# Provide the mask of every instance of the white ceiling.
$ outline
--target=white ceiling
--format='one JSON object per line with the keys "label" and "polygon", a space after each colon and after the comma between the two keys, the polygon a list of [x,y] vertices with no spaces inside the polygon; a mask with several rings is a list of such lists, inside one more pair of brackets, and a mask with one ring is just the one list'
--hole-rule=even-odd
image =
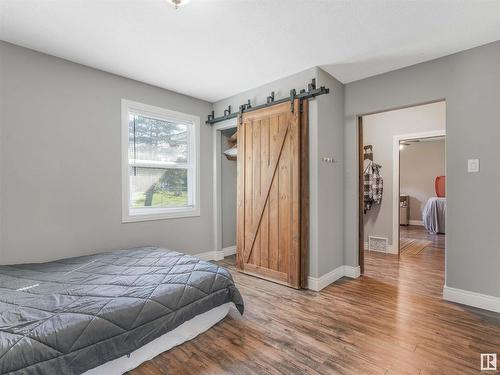
{"label": "white ceiling", "polygon": [[425,61],[500,39],[500,0],[390,0],[358,0],[354,1],[316,0],[194,0],[177,11],[164,0],[0,0],[0,39],[103,70],[213,102],[240,92],[317,65],[321,66],[344,83]]}

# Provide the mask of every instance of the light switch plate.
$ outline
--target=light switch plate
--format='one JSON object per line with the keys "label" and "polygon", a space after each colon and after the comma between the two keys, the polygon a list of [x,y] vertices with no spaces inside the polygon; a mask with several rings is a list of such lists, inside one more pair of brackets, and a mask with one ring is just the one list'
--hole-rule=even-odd
{"label": "light switch plate", "polygon": [[469,159],[468,162],[468,172],[471,173],[475,173],[479,172],[479,159]]}

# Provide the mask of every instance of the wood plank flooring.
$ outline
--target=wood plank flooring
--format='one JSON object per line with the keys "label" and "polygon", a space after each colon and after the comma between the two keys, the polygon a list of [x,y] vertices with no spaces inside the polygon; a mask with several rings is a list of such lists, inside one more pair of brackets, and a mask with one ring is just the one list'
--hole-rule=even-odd
{"label": "wood plank flooring", "polygon": [[219,263],[230,269],[245,301],[246,312],[242,317],[234,310],[221,322],[196,338],[153,359],[130,373],[135,375],[168,374],[452,374],[480,374],[480,353],[500,353],[500,314],[485,311],[443,301],[441,296],[444,279],[444,253],[437,240],[418,256],[408,256],[398,263],[397,256],[365,252],[366,274],[358,279],[343,278],[320,292],[293,289],[236,272],[233,258],[227,258]]}
{"label": "wood plank flooring", "polygon": [[418,255],[428,251],[432,251],[432,247],[436,250],[441,249],[444,253],[445,235],[441,234],[434,234],[430,233],[422,226],[408,225],[410,226],[400,226],[400,252],[401,256],[414,255]]}
{"label": "wood plank flooring", "polygon": [[407,238],[423,240],[427,240],[431,242],[431,246],[437,248],[442,248],[444,251],[445,243],[445,238],[446,238],[444,234],[434,234],[430,233],[422,226],[412,225],[407,226],[400,226],[400,238]]}
{"label": "wood plank flooring", "polygon": [[432,244],[431,241],[418,239],[408,238],[400,238],[400,251],[401,255],[417,255],[421,253],[428,247]]}

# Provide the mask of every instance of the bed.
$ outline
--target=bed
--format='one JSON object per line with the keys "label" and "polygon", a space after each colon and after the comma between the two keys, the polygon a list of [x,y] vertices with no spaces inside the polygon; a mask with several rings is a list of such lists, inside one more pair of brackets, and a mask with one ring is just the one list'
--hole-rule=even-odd
{"label": "bed", "polygon": [[216,265],[185,254],[156,247],[143,247],[66,259],[45,263],[0,266],[0,374],[7,374],[119,374],[134,368],[144,361],[203,332],[225,316],[233,304],[242,315],[244,307],[242,298],[227,270]]}
{"label": "bed", "polygon": [[439,233],[444,234],[445,232],[446,197],[430,197],[426,203],[423,210],[423,222],[425,227],[429,232],[434,234]]}

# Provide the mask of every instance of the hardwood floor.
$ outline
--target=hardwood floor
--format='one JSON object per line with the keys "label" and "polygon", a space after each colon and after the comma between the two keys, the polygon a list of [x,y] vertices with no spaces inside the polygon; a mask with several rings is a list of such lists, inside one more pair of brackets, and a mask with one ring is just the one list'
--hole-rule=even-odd
{"label": "hardwood floor", "polygon": [[433,243],[427,240],[423,240],[407,238],[400,238],[400,251],[401,255],[417,255],[424,251],[428,247]]}
{"label": "hardwood floor", "polygon": [[429,251],[436,251],[441,250],[444,254],[445,242],[445,234],[434,234],[430,233],[422,226],[409,225],[411,226],[400,226],[400,252],[401,256],[415,255],[419,255]]}
{"label": "hardwood floor", "polygon": [[409,256],[399,263],[396,256],[373,253],[365,253],[366,274],[358,279],[343,278],[320,292],[293,289],[236,272],[233,258],[227,258],[219,263],[230,269],[245,300],[245,315],[240,317],[235,309],[221,322],[196,338],[153,359],[130,373],[135,375],[144,374],[419,374],[479,374],[480,353],[500,353],[500,315],[443,301],[441,297],[443,282],[444,252],[438,247],[431,247],[418,256]]}
{"label": "hardwood floor", "polygon": [[420,240],[426,240],[431,242],[432,247],[440,248],[444,249],[445,245],[445,234],[435,234],[429,233],[423,226],[411,225],[408,226],[400,226],[400,236],[403,240],[403,238],[408,238]]}

